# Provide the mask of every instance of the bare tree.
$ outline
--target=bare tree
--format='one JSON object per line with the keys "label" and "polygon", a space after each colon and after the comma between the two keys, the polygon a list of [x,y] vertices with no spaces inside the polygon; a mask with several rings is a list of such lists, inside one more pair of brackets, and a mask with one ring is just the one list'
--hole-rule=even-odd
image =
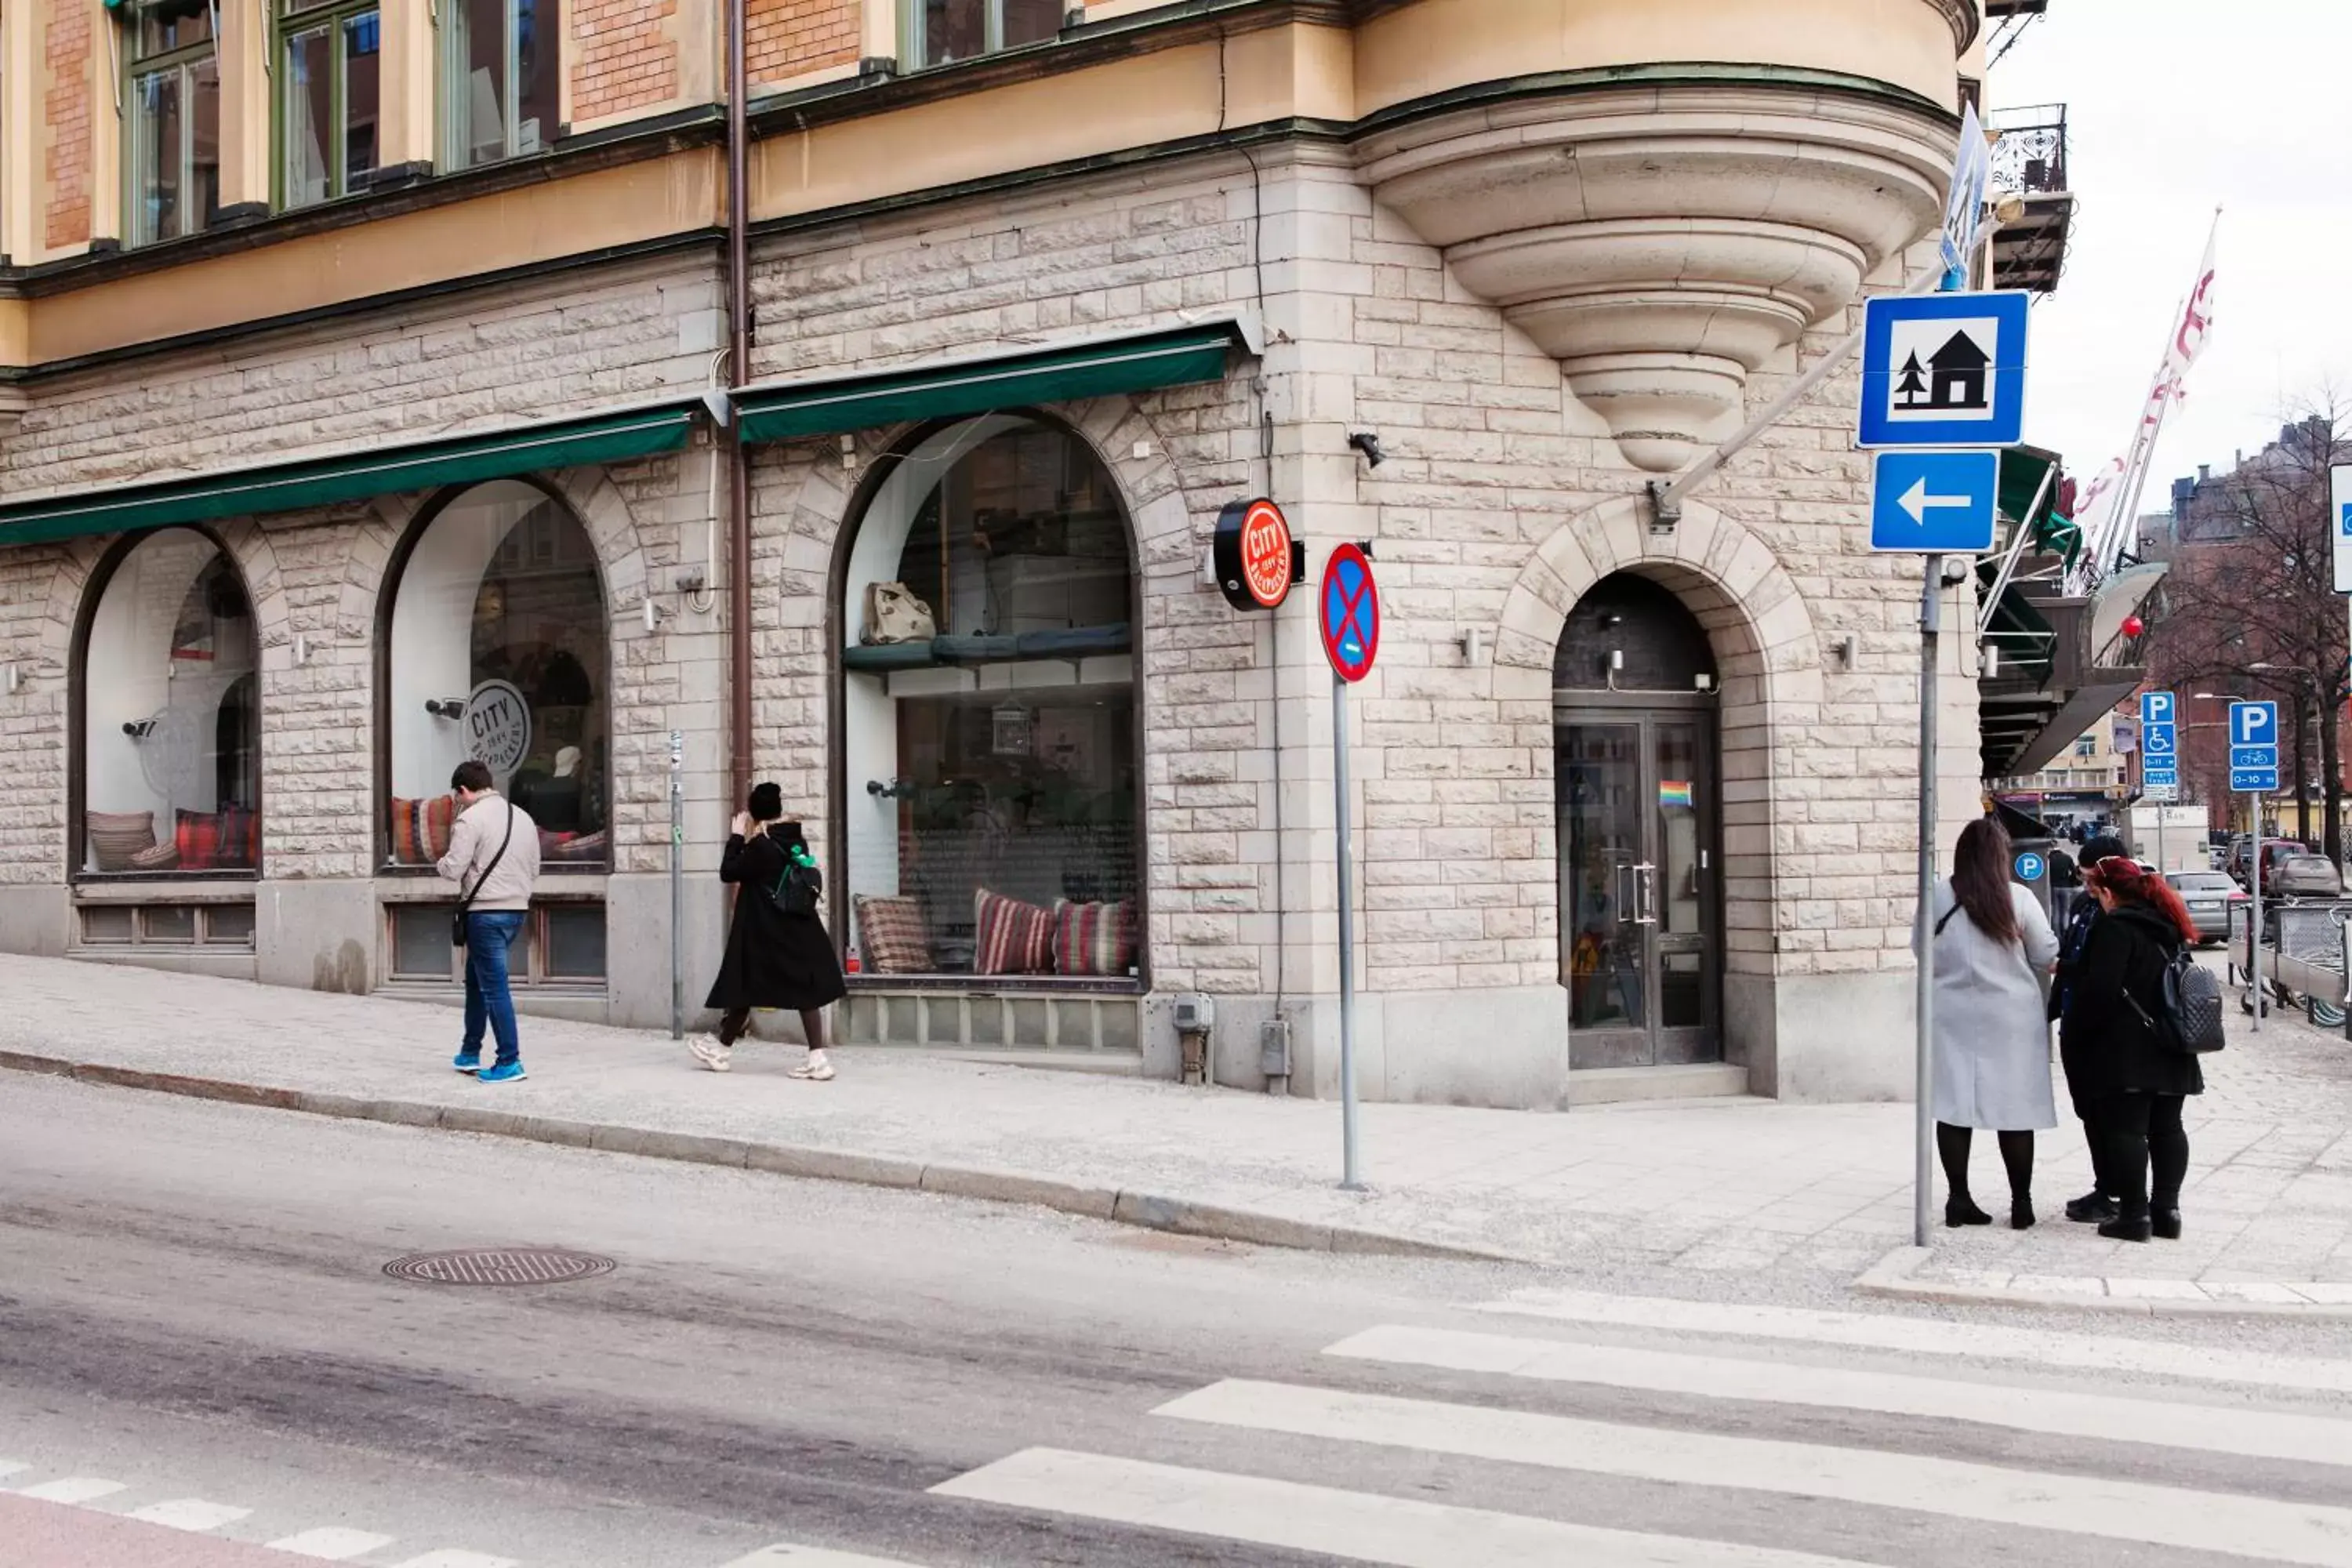
{"label": "bare tree", "polygon": [[2299,821],[2305,821],[2313,776],[2310,733],[2315,720],[2326,853],[2340,863],[2344,848],[2340,721],[2348,689],[2347,610],[2333,581],[2334,520],[2330,516],[2330,466],[2352,461],[2347,407],[2330,388],[2283,429],[2280,438],[2229,473],[2197,481],[2178,520],[2173,564],[2147,637],[2147,658],[2161,679],[2184,691],[2210,682],[2273,694],[2294,718],[2290,736]]}

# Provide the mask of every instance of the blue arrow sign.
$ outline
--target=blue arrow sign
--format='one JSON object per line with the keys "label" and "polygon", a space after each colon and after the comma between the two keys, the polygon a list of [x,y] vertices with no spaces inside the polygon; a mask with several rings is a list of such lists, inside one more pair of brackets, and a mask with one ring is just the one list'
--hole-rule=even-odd
{"label": "blue arrow sign", "polygon": [[2021,440],[2027,361],[2029,296],[2020,291],[1873,298],[1866,305],[1857,444],[1864,447],[1997,447]]}
{"label": "blue arrow sign", "polygon": [[1999,454],[1991,452],[1885,451],[1874,459],[1871,549],[1884,552],[1980,553],[1992,548],[1999,479]]}

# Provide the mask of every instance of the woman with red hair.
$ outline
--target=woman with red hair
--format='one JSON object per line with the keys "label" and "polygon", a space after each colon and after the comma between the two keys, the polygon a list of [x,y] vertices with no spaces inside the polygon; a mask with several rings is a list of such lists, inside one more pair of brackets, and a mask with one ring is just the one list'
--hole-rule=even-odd
{"label": "woman with red hair", "polygon": [[2177,1240],[2183,1226],[2179,1203],[2190,1153],[2182,1119],[2185,1097],[2203,1091],[2199,1058],[2167,1047],[2154,1024],[2163,1006],[2163,972],[2178,952],[2199,940],[2197,929],[2179,896],[2161,877],[2124,858],[2111,858],[2085,869],[2084,881],[2108,913],[2093,925],[2062,1020],[2061,1051],[2069,1084],[2083,1106],[2101,1192],[2116,1196],[2119,1210],[2098,1232],[2114,1239],[2146,1243],[2153,1235]]}

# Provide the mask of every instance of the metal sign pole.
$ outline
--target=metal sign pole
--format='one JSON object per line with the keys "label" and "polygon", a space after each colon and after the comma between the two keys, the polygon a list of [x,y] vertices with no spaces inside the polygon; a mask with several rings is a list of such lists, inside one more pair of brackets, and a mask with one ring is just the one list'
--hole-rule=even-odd
{"label": "metal sign pole", "polygon": [[2260,1033],[2267,1001],[2262,968],[2263,934],[2262,866],[2263,847],[2263,798],[2259,792],[2248,792],[2253,825],[2249,966],[2253,999],[2253,1032]]}
{"label": "metal sign pole", "polygon": [[673,730],[669,734],[669,780],[670,835],[669,868],[670,894],[669,950],[671,991],[671,1031],[674,1041],[684,1037],[684,994],[681,932],[683,919],[683,876],[682,858],[684,837],[682,773],[684,732]]}
{"label": "metal sign pole", "polygon": [[1360,1163],[1355,1042],[1354,948],[1352,920],[1352,866],[1346,681],[1334,673],[1333,718],[1335,763],[1340,1027],[1340,1079],[1343,1127],[1343,1190],[1362,1190]]}
{"label": "metal sign pole", "polygon": [[1918,799],[1917,929],[1919,935],[1916,984],[1914,1246],[1928,1246],[1933,1181],[1933,1047],[1934,978],[1932,909],[1937,876],[1937,772],[1938,689],[1938,644],[1942,556],[1926,555],[1921,608],[1920,726]]}

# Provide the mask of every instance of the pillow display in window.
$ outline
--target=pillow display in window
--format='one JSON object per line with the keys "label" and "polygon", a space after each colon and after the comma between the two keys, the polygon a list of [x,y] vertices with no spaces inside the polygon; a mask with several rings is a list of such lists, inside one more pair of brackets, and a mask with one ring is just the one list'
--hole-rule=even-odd
{"label": "pillow display in window", "polygon": [[175,840],[180,869],[252,869],[258,862],[258,817],[254,812],[231,806],[212,814],[182,810],[177,813]]}
{"label": "pillow display in window", "polygon": [[112,813],[93,811],[86,814],[85,825],[89,851],[99,872],[118,872],[132,868],[133,857],[156,847],[153,811]]}
{"label": "pillow display in window", "polygon": [[1125,976],[1137,961],[1135,908],[1131,901],[1085,903],[1057,900],[1053,912],[1052,956],[1054,971],[1064,975]]}
{"label": "pillow display in window", "polygon": [[389,804],[394,862],[403,866],[434,865],[448,852],[457,813],[455,796],[446,795],[428,799],[393,798]]}
{"label": "pillow display in window", "polygon": [[888,973],[918,973],[932,972],[934,963],[920,903],[915,897],[858,895],[854,900],[857,930],[865,965],[872,972]]}
{"label": "pillow display in window", "polygon": [[131,857],[128,868],[137,872],[156,872],[179,869],[179,853],[176,841],[155,845]]}
{"label": "pillow display in window", "polygon": [[975,893],[975,946],[973,971],[979,974],[1033,974],[1051,973],[1053,960],[1054,915],[1039,906],[998,895],[983,888]]}

